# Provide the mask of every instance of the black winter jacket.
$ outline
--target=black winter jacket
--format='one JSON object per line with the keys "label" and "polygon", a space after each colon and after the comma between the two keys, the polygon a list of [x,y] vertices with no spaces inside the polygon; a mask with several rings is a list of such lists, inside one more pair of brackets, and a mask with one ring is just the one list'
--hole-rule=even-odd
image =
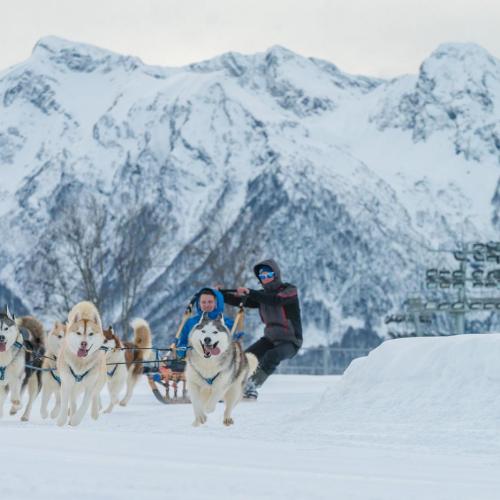
{"label": "black winter jacket", "polygon": [[[243,299],[244,307],[258,308],[262,320],[265,325],[264,336],[275,344],[285,341],[292,342],[299,348],[303,342],[301,319],[297,288],[291,284],[282,282],[279,266],[274,260],[269,259],[261,262],[254,266],[254,272],[258,278],[258,272],[261,266],[266,265],[272,268],[275,273],[275,279],[270,283],[263,286],[263,290],[250,290],[249,294]],[[224,292],[225,302],[231,305],[239,305],[242,299],[229,292]]]}

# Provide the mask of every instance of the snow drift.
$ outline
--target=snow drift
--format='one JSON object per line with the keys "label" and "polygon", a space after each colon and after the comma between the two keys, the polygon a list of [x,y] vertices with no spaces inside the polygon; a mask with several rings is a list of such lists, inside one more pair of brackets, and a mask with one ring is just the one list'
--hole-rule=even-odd
{"label": "snow drift", "polygon": [[497,436],[500,428],[500,334],[477,334],[448,337],[409,338],[386,341],[368,355],[353,362],[339,381],[328,388],[320,402],[302,415],[304,433],[309,436],[310,431],[342,439],[368,441],[400,446],[402,442],[427,448],[439,447],[455,450],[498,450]]}

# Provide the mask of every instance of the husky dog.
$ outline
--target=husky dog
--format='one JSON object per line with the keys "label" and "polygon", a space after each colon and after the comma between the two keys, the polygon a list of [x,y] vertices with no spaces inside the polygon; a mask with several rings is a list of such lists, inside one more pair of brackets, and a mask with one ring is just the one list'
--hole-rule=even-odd
{"label": "husky dog", "polygon": [[58,373],[56,364],[64,339],[66,332],[66,325],[56,320],[52,329],[46,337],[46,348],[44,360],[42,366],[42,391],[41,414],[42,418],[47,418],[48,414],[48,404],[52,396],[55,395],[56,401],[55,405],[50,414],[50,418],[56,418],[59,414],[61,398],[60,395],[61,380]]}
{"label": "husky dog", "polygon": [[223,422],[228,427],[234,423],[231,413],[236,404],[242,399],[244,386],[247,380],[257,368],[258,360],[253,354],[245,353],[239,343],[232,340],[229,330],[225,324],[221,314],[214,320],[209,319],[205,312],[198,324],[191,330],[189,343],[192,348],[188,353],[187,357],[186,378],[188,391],[192,402],[195,416],[193,426],[198,426],[206,422],[207,418],[206,413],[213,412],[219,399],[224,399],[225,407]]}
{"label": "husky dog", "polygon": [[126,406],[131,398],[133,391],[138,380],[143,372],[144,366],[141,362],[148,361],[153,359],[152,348],[152,337],[149,325],[146,320],[137,318],[131,322],[131,326],[134,332],[134,339],[133,343],[129,342],[124,342],[124,347],[126,348],[125,355],[128,373],[127,380],[127,388],[126,393],[119,405]]}
{"label": "husky dog", "polygon": [[28,390],[28,402],[24,412],[21,418],[22,421],[28,421],[31,413],[32,406],[41,389],[41,371],[42,361],[45,351],[45,334],[43,325],[35,318],[31,316],[25,316],[16,319],[16,324],[23,335],[25,348],[25,375],[22,386],[22,392],[26,387]]}
{"label": "husky dog", "polygon": [[[56,365],[61,381],[61,409],[56,423],[60,426],[65,425],[68,415],[68,405],[70,410],[70,425],[75,426],[81,422],[91,402],[92,403],[91,414],[93,419],[97,419],[99,415],[99,394],[106,382],[105,352],[101,349],[105,339],[103,333],[101,320],[97,309],[91,302],[80,302],[69,312],[66,334]],[[79,408],[77,409],[77,397],[83,391],[83,399]]]}
{"label": "husky dog", "polygon": [[23,338],[14,317],[7,307],[5,312],[0,313],[0,417],[3,417],[3,405],[8,390],[10,390],[11,402],[10,414],[13,415],[21,408],[21,394],[22,384],[25,374],[25,356],[23,350]]}
{"label": "husky dog", "polygon": [[106,330],[104,330],[105,341],[103,345],[106,351],[106,355],[107,385],[110,397],[110,402],[108,408],[103,412],[110,413],[115,405],[119,403],[119,395],[127,380],[127,369],[125,357],[125,353],[122,349],[122,344],[118,336],[115,334],[112,325]]}

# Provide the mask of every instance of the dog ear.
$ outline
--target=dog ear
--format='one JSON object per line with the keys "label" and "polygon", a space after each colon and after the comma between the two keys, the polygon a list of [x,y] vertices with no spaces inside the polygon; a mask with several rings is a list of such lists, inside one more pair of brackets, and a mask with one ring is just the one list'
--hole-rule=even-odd
{"label": "dog ear", "polygon": [[80,315],[78,311],[75,313],[74,320],[75,323],[80,321]]}
{"label": "dog ear", "polygon": [[8,318],[13,321],[15,321],[15,316],[11,314],[10,310],[9,309],[8,305],[6,305],[6,309],[5,313],[7,317]]}
{"label": "dog ear", "polygon": [[207,312],[203,312],[201,317],[200,320],[196,326],[199,329],[207,325],[210,320],[210,319]]}

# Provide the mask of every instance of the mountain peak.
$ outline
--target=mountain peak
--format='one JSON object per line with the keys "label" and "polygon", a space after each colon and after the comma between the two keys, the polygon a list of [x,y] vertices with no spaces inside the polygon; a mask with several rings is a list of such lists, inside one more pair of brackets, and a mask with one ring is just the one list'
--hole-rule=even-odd
{"label": "mountain peak", "polygon": [[484,72],[491,72],[500,76],[500,61],[493,56],[484,48],[474,43],[446,43],[438,46],[422,64],[419,70],[429,74],[440,74],[446,78],[452,80],[456,83],[462,82],[464,78],[471,80],[481,79]]}
{"label": "mountain peak", "polygon": [[39,58],[45,61],[49,61],[72,71],[81,72],[91,72],[99,68],[104,71],[109,71],[111,65],[116,64],[124,67],[128,70],[134,70],[139,66],[143,66],[142,62],[139,58],[130,56],[124,56],[108,50],[84,43],[74,42],[55,36],[47,36],[40,39],[35,45],[32,52],[33,58]]}

